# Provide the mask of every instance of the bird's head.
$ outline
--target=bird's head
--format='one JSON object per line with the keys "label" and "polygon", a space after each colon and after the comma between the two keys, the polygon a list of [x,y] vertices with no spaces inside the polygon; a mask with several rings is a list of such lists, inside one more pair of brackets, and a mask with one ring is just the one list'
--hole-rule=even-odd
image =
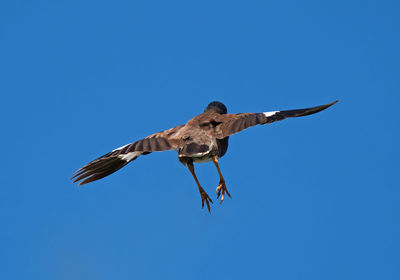
{"label": "bird's head", "polygon": [[205,108],[204,112],[211,111],[215,111],[220,114],[225,114],[227,113],[227,109],[225,105],[223,103],[216,101],[212,101],[214,102],[209,103],[207,107]]}

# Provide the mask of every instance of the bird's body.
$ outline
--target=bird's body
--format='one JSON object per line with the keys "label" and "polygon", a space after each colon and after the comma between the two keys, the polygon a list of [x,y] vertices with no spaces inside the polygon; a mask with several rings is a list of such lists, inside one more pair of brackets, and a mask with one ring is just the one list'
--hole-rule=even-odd
{"label": "bird's body", "polygon": [[212,102],[208,105],[203,113],[191,119],[186,124],[153,134],[140,140],[116,149],[87,164],[76,172],[73,176],[75,182],[82,180],[79,185],[85,184],[100,179],[113,173],[138,157],[156,151],[170,150],[174,149],[178,151],[178,157],[179,161],[188,167],[194,178],[198,186],[202,200],[202,206],[206,202],[209,212],[212,201],[201,186],[194,172],[194,168],[193,163],[199,163],[213,161],[218,171],[220,178],[220,182],[217,188],[218,198],[222,193],[221,202],[223,201],[225,193],[230,196],[219,168],[218,160],[227,152],[229,136],[249,127],[260,124],[266,124],[292,117],[304,116],[316,113],[326,109],[338,101],[329,104],[310,108],[284,111],[276,111],[260,113],[227,114],[226,106],[219,102]]}
{"label": "bird's body", "polygon": [[228,141],[229,137],[225,137],[221,139],[215,138],[215,130],[216,124],[214,121],[217,113],[207,111],[195,117],[189,121],[187,123],[182,129],[182,144],[178,151],[178,155],[179,161],[185,165],[189,162],[201,163],[211,161],[212,156],[222,157],[226,153],[228,146]]}

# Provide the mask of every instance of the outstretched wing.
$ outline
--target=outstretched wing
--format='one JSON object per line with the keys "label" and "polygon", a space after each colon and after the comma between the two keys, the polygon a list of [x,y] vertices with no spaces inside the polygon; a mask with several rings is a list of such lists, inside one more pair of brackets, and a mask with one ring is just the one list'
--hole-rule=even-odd
{"label": "outstretched wing", "polygon": [[180,144],[179,132],[183,125],[153,134],[147,137],[116,149],[96,159],[82,167],[73,174],[74,183],[83,180],[78,185],[83,185],[87,183],[95,181],[110,175],[138,157],[138,156],[148,154],[155,151],[164,151],[179,148]]}
{"label": "outstretched wing", "polygon": [[245,129],[256,125],[263,124],[267,124],[285,119],[287,118],[305,116],[317,113],[329,107],[338,102],[339,101],[335,101],[329,104],[309,108],[292,110],[280,111],[276,111],[260,113],[251,113],[231,114],[219,115],[217,120],[216,120],[218,124],[215,129],[215,133],[217,138],[221,139],[241,131]]}

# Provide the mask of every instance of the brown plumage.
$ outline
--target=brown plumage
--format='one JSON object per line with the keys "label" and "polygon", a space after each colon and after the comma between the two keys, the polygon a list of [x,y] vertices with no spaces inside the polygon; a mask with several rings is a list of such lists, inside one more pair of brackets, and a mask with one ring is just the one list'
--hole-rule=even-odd
{"label": "brown plumage", "polygon": [[101,179],[113,173],[121,168],[141,155],[145,155],[157,151],[173,150],[174,149],[178,151],[178,158],[181,163],[187,165],[195,180],[202,198],[202,208],[206,202],[209,212],[212,201],[208,195],[201,186],[196,176],[193,163],[198,163],[212,161],[215,165],[219,174],[220,182],[217,188],[217,198],[221,195],[220,204],[224,199],[225,194],[230,195],[227,189],[218,164],[218,159],[226,153],[228,146],[228,142],[229,136],[255,125],[266,124],[282,120],[287,118],[305,116],[319,112],[333,105],[336,101],[329,104],[303,109],[257,113],[227,114],[226,106],[219,102],[212,102],[208,105],[203,113],[189,120],[186,124],[153,134],[147,137],[114,150],[85,165],[73,174],[74,183],[80,181],[79,185],[81,185]]}

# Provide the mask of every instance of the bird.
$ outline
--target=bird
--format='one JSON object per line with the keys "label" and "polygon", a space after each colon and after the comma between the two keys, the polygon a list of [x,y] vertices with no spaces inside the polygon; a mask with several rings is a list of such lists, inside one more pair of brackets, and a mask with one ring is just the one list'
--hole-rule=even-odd
{"label": "bird", "polygon": [[219,177],[219,183],[216,189],[217,198],[222,203],[226,195],[231,198],[219,165],[219,159],[226,154],[228,147],[228,141],[230,136],[253,126],[268,124],[288,118],[305,116],[317,113],[328,108],[339,101],[337,100],[329,104],[301,109],[263,112],[264,113],[246,113],[228,114],[226,106],[222,103],[218,101],[214,101],[208,104],[203,113],[196,116],[189,120],[186,124],[177,126],[170,129],[155,133],[144,138],[115,149],[88,163],[76,171],[72,176],[73,183],[79,182],[79,186],[101,179],[115,172],[136,159],[140,156],[146,155],[157,151],[176,150],[178,154],[178,159],[183,165],[187,166],[195,181],[201,197],[202,209],[206,203],[208,211],[211,212],[210,206],[213,202],[201,185],[196,175],[194,167],[194,163],[213,162],[217,170]]}

